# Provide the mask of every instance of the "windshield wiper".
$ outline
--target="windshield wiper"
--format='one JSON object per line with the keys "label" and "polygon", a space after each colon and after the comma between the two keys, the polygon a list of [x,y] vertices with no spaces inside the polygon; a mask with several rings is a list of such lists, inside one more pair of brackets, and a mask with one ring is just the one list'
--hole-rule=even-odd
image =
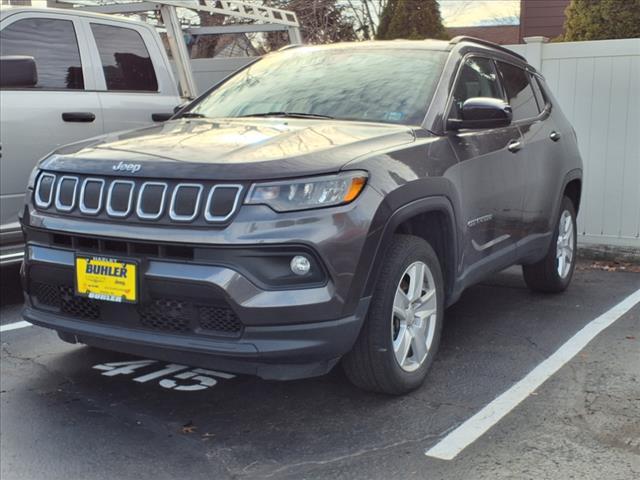
{"label": "windshield wiper", "polygon": [[206,118],[206,115],[200,113],[192,112],[184,112],[177,118]]}
{"label": "windshield wiper", "polygon": [[331,116],[318,114],[308,113],[295,112],[273,111],[275,112],[254,113],[243,115],[241,115],[237,118],[248,117],[269,117],[271,116],[276,117],[299,118],[325,119],[334,119]]}

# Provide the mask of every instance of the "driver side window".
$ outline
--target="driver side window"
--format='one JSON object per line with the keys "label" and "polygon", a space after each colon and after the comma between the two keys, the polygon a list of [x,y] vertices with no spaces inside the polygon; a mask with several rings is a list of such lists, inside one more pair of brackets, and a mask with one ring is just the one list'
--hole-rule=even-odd
{"label": "driver side window", "polygon": [[487,97],[499,99],[503,99],[502,93],[493,61],[487,58],[475,57],[471,57],[466,59],[459,76],[453,94],[453,101],[450,118],[457,119],[461,119],[461,112],[463,103],[469,98],[478,97]]}

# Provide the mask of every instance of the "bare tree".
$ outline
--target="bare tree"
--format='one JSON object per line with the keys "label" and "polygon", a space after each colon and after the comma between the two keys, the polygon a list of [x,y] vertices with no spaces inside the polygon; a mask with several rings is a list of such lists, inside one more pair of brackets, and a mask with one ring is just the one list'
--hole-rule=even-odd
{"label": "bare tree", "polygon": [[345,0],[345,14],[354,18],[357,33],[362,38],[366,40],[374,38],[379,25],[380,16],[389,0]]}
{"label": "bare tree", "polygon": [[[356,22],[347,12],[348,5],[344,2],[339,0],[264,0],[266,5],[294,11],[298,18],[302,35],[305,43],[315,44],[332,43],[342,41],[349,41],[357,39],[356,31],[357,27]],[[271,50],[287,43],[285,36],[279,32],[268,35],[268,42]]]}

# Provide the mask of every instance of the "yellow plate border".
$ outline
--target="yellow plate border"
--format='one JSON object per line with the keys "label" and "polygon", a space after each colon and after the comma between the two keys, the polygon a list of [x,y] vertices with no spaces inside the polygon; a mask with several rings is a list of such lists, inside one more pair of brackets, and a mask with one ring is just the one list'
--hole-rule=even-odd
{"label": "yellow plate border", "polygon": [[91,300],[101,301],[116,304],[138,304],[140,299],[140,281],[139,283],[141,261],[135,259],[112,257],[107,255],[93,254],[80,254],[76,253],[74,256],[74,266],[73,270],[74,276],[74,294],[79,297],[90,298],[87,294],[79,292],[78,286],[77,267],[77,258],[94,259],[105,259],[111,261],[122,263],[133,264],[136,266],[136,276],[135,280],[136,296],[136,300],[131,300],[125,299],[121,302],[116,302],[108,300],[98,299],[91,298]]}

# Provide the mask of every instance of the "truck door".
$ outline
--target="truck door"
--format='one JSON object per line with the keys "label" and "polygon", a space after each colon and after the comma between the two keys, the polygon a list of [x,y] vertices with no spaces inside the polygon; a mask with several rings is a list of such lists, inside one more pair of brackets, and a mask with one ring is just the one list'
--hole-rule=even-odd
{"label": "truck door", "polygon": [[181,102],[176,84],[157,36],[143,26],[113,21],[92,19],[85,22],[85,26],[94,54],[99,98],[103,109],[105,128],[106,132],[136,128],[166,119]]}
{"label": "truck door", "polygon": [[20,12],[4,18],[0,27],[0,56],[27,56],[34,57],[37,71],[37,81],[36,85],[5,88],[0,88],[0,141],[1,145],[0,170],[0,243],[5,244],[20,240],[20,232],[16,215],[23,205],[25,188],[31,171],[39,159],[55,148],[65,144],[102,134],[103,126],[100,105],[88,54],[78,22],[73,16],[58,13]]}

